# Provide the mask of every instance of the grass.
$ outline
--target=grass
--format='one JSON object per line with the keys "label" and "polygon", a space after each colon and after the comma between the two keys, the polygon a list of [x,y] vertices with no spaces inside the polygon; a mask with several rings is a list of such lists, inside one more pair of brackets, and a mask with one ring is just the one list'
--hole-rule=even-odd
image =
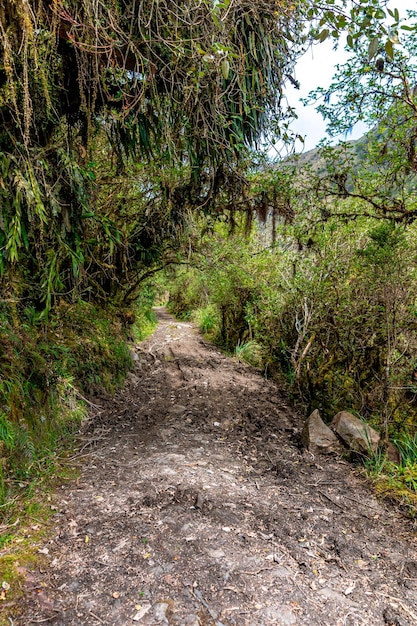
{"label": "grass", "polygon": [[[25,593],[24,574],[43,558],[38,551],[43,535],[49,532],[50,519],[53,512],[51,494],[54,486],[78,475],[71,457],[82,421],[86,414],[84,395],[104,390],[110,393],[122,383],[132,364],[128,344],[129,333],[134,333],[140,339],[154,329],[155,321],[149,310],[137,317],[132,330],[131,319],[125,320],[120,312],[107,306],[105,310],[87,302],[61,303],[46,322],[40,322],[36,316],[23,311],[20,318],[0,306],[0,596],[0,606],[11,611],[9,615],[16,616],[19,599]],[[0,616],[0,626],[11,622]]]}
{"label": "grass", "polygon": [[255,367],[261,367],[263,363],[263,351],[261,346],[256,342],[251,340],[244,343],[239,343],[235,348],[234,357],[240,362],[244,362],[251,365]]}
{"label": "grass", "polygon": [[[50,532],[54,510],[51,497],[45,492],[38,492],[36,501],[32,500],[25,510],[21,511],[22,517],[16,520],[16,524],[9,527],[10,534],[5,545],[0,552],[0,605],[4,603],[0,612],[0,626],[10,626],[23,610],[24,598],[27,593],[27,579],[30,572],[42,566],[46,561],[45,556],[39,552],[42,548]],[[4,525],[0,530],[4,532]]]}
{"label": "grass", "polygon": [[134,311],[121,311],[108,306],[104,309],[88,302],[60,303],[47,320],[39,321],[38,317],[24,309],[19,317],[17,312],[0,305],[0,521],[7,525],[15,507],[21,506],[23,485],[36,485],[38,480],[53,477],[56,467],[57,456],[72,447],[74,434],[78,431],[86,412],[83,396],[104,391],[111,393],[122,384],[132,364],[128,341],[132,337],[139,341],[152,332],[156,324],[150,300]]}
{"label": "grass", "polygon": [[29,572],[42,566],[46,556],[38,552],[43,546],[51,532],[53,519],[56,509],[53,503],[52,491],[55,485],[67,480],[73,480],[80,474],[67,454],[59,456],[55,454],[32,467],[35,477],[24,482],[14,481],[14,497],[3,509],[3,522],[0,526],[0,608],[0,626],[10,626],[22,610],[24,597],[27,593],[26,582]]}
{"label": "grass", "polygon": [[417,436],[403,435],[400,440],[395,442],[400,452],[401,460],[399,464],[391,462],[383,450],[378,450],[369,456],[365,461],[365,470],[374,485],[377,494],[395,501],[408,510],[409,515],[413,518],[417,516]]}
{"label": "grass", "polygon": [[208,305],[208,306],[195,310],[192,315],[192,321],[198,326],[202,333],[208,337],[213,339],[218,333],[219,325],[219,318],[217,308],[213,305]]}
{"label": "grass", "polygon": [[136,344],[142,341],[152,334],[155,330],[157,323],[157,317],[152,309],[148,309],[142,312],[138,311],[135,315],[135,320],[131,328],[133,339]]}
{"label": "grass", "polygon": [[405,434],[401,437],[394,440],[394,443],[397,447],[399,451],[401,459],[402,464],[417,464],[417,431],[413,436],[410,434]]}

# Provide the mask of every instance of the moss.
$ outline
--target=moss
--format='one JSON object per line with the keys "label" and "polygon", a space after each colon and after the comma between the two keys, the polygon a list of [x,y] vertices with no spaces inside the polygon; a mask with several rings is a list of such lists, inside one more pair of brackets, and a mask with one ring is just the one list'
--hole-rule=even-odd
{"label": "moss", "polygon": [[376,493],[383,497],[394,501],[402,507],[406,509],[410,516],[417,517],[417,461],[404,460],[399,464],[389,461],[387,457],[382,451],[378,451],[374,456],[366,460],[365,465],[365,470],[374,485]]}
{"label": "moss", "polygon": [[51,506],[47,506],[38,502],[37,506],[32,506],[31,512],[26,512],[24,520],[26,524],[13,532],[13,528],[10,529],[10,535],[7,543],[9,552],[0,556],[0,614],[0,626],[10,626],[9,616],[18,617],[23,609],[24,601],[27,594],[27,588],[31,577],[30,573],[44,564],[46,560],[44,555],[39,552],[44,537],[48,531],[52,511]]}

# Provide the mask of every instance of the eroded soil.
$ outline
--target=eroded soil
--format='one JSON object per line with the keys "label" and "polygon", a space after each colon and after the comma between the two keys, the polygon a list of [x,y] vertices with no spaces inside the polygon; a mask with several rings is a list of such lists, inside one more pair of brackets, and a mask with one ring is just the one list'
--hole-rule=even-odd
{"label": "eroded soil", "polygon": [[265,625],[417,625],[417,575],[416,534],[412,524],[385,503],[378,502],[366,484],[341,457],[314,457],[298,448],[301,420],[276,385],[248,366],[238,364],[203,342],[190,324],[177,322],[160,308],[158,328],[154,336],[138,347],[138,360],[125,388],[111,401],[100,401],[101,409],[95,409],[85,434],[80,480],[63,487],[56,496],[55,535],[41,547],[48,563],[30,577],[24,618],[9,617],[12,624],[91,625],[260,626]]}

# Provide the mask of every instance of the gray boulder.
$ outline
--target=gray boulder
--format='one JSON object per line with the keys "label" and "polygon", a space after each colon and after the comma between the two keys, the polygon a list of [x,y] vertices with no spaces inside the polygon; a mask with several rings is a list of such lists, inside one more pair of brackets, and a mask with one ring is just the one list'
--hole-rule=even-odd
{"label": "gray boulder", "polygon": [[338,439],[329,427],[325,424],[321,418],[318,410],[315,410],[306,421],[303,428],[301,436],[304,447],[314,454],[333,452],[341,451],[341,446]]}
{"label": "gray boulder", "polygon": [[330,425],[331,428],[350,449],[357,452],[368,453],[371,449],[374,453],[377,449],[380,441],[380,436],[375,430],[355,416],[345,410],[335,415]]}

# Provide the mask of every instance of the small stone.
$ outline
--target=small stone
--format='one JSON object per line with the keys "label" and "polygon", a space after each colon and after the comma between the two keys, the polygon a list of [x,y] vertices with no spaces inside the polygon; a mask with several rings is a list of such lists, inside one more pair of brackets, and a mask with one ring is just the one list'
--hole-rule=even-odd
{"label": "small stone", "polygon": [[277,607],[269,607],[265,608],[262,612],[262,617],[268,620],[270,624],[272,619],[274,621],[272,622],[278,626],[292,626],[297,624],[297,617],[289,607],[283,606]]}
{"label": "small stone", "polygon": [[388,607],[384,609],[383,614],[384,624],[386,624],[386,626],[405,626],[405,623],[406,624],[392,607]]}
{"label": "small stone", "polygon": [[388,442],[386,449],[386,453],[389,460],[393,463],[397,465],[401,463],[401,458],[400,453],[398,449],[392,442]]}
{"label": "small stone", "polygon": [[204,504],[204,496],[200,493],[198,493],[195,501],[194,506],[195,508],[200,510],[203,508]]}
{"label": "small stone", "polygon": [[189,615],[182,618],[182,625],[185,626],[200,626],[201,623],[197,615]]}
{"label": "small stone", "polygon": [[173,405],[169,410],[170,413],[176,415],[180,415],[184,413],[187,409],[188,408],[182,405]]}
{"label": "small stone", "polygon": [[207,553],[211,558],[217,559],[221,559],[225,557],[225,553],[223,550],[219,549],[209,549],[208,548]]}
{"label": "small stone", "polygon": [[137,362],[135,361],[139,361],[139,357],[136,351],[132,349],[130,350],[130,354],[132,361]]}
{"label": "small stone", "polygon": [[153,610],[155,619],[159,621],[161,623],[168,623],[167,616],[167,612],[169,608],[169,604],[164,602],[161,602],[154,605]]}
{"label": "small stone", "polygon": [[351,606],[356,606],[356,603],[346,597],[337,591],[328,587],[324,587],[317,592],[323,599],[331,601],[332,603],[341,604],[347,604]]}
{"label": "small stone", "polygon": [[279,565],[272,570],[272,575],[277,578],[286,578],[290,577],[293,573],[290,569],[282,565]]}

